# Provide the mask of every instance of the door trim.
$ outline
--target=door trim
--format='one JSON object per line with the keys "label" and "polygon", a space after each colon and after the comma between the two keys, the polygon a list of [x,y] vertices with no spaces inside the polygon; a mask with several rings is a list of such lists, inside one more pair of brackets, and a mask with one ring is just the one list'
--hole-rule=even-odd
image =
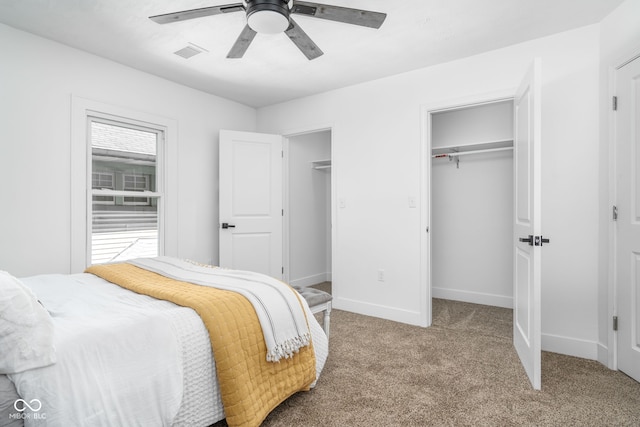
{"label": "door trim", "polygon": [[617,84],[616,79],[616,72],[631,62],[640,57],[640,47],[636,47],[620,57],[608,67],[608,96],[605,103],[607,109],[608,129],[608,166],[609,170],[608,177],[608,204],[605,209],[607,221],[608,250],[607,295],[607,310],[605,319],[599,319],[599,326],[606,325],[607,335],[607,347],[603,348],[599,341],[597,360],[614,370],[618,370],[617,334],[612,328],[612,317],[618,314],[617,299],[618,295],[617,288],[616,266],[617,260],[616,248],[617,244],[615,223],[610,215],[612,206],[616,205],[617,195],[617,162],[616,117],[609,101],[616,95]]}
{"label": "door trim", "polygon": [[420,282],[420,326],[429,327],[432,322],[432,314],[431,263],[431,239],[428,231],[431,221],[431,154],[432,150],[431,131],[431,115],[437,112],[504,101],[513,100],[516,92],[517,88],[498,90],[482,94],[444,100],[420,106],[421,133],[420,178],[419,188],[420,194],[420,270],[419,274]]}

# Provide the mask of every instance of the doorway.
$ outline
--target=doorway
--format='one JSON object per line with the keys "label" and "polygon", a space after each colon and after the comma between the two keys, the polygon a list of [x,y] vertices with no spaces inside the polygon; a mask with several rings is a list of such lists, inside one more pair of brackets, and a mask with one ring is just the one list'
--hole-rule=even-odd
{"label": "doorway", "polygon": [[513,143],[513,99],[508,99],[461,106],[431,113],[432,164],[431,169],[431,237],[432,298],[438,298],[508,308],[513,308],[513,210],[514,206]]}
{"label": "doorway", "polygon": [[514,248],[514,99],[508,98],[451,107],[430,112],[431,172],[429,184],[430,188],[431,288],[432,326],[448,329],[476,331],[500,341],[513,338]]}
{"label": "doorway", "polygon": [[327,129],[287,136],[284,145],[285,169],[284,180],[284,257],[285,281],[294,286],[310,286],[324,284],[324,288],[330,288],[332,265],[332,164],[331,129]]}
{"label": "doorway", "polygon": [[[455,161],[455,167],[460,166],[460,157],[512,150],[512,169],[513,207],[511,219],[513,233],[511,247],[512,251],[513,293],[512,297],[513,317],[513,344],[534,389],[541,389],[541,310],[540,306],[541,278],[541,247],[551,240],[542,236],[541,223],[541,133],[541,85],[542,67],[540,59],[535,58],[515,92],[504,91],[482,96],[476,96],[450,103],[422,107],[422,132],[423,136],[421,170],[422,195],[421,212],[421,250],[420,275],[424,285],[422,313],[425,326],[431,325],[433,319],[432,306],[433,286],[433,229],[432,225],[434,204],[432,197],[434,182],[432,175],[433,157],[446,156]],[[432,147],[432,131],[434,114],[494,103],[511,100],[513,111],[512,141],[499,139],[482,140],[474,145],[455,142],[454,146],[445,145]],[[485,228],[483,223],[474,219],[474,204],[468,202],[462,210],[462,221],[473,224],[474,228]],[[473,236],[462,241],[463,245],[476,244],[476,254],[489,251],[483,244],[491,242],[491,237],[483,241]],[[465,269],[461,263],[454,263],[454,269]],[[465,124],[460,124],[455,130],[466,129]]]}

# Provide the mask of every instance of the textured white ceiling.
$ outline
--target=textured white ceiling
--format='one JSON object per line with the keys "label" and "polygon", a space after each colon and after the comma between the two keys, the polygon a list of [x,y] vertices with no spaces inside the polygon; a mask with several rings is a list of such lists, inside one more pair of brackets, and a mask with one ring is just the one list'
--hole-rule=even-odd
{"label": "textured white ceiling", "polygon": [[[327,0],[323,3],[388,13],[386,21],[378,30],[295,15],[296,21],[324,52],[323,56],[309,62],[284,34],[268,35],[258,34],[242,59],[227,59],[226,55],[246,23],[244,13],[219,15],[162,25],[149,21],[149,16],[183,10],[238,2],[233,0],[1,0],[0,5],[0,22],[45,37],[194,88],[256,107],[268,105],[464,57],[597,22],[618,6],[624,0]],[[186,60],[172,53],[192,43],[209,51]]]}

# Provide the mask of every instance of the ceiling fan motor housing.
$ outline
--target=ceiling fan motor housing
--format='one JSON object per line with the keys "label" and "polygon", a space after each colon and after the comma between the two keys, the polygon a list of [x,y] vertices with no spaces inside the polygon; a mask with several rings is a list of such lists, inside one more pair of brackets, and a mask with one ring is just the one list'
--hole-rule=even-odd
{"label": "ceiling fan motor housing", "polygon": [[280,0],[246,0],[246,10],[247,20],[249,27],[258,33],[262,33],[273,34],[283,32],[289,27],[289,16],[290,10],[288,6],[288,1]]}

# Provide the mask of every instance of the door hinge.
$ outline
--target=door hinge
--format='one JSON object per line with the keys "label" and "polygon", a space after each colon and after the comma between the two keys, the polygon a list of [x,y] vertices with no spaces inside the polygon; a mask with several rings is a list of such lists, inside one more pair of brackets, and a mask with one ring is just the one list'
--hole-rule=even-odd
{"label": "door hinge", "polygon": [[613,316],[613,331],[618,331],[618,316]]}
{"label": "door hinge", "polygon": [[612,217],[613,221],[617,221],[618,217],[618,210],[617,206],[614,205],[612,208]]}
{"label": "door hinge", "polygon": [[617,96],[613,96],[612,99],[612,109],[613,111],[617,111],[617,107],[618,101]]}
{"label": "door hinge", "polygon": [[281,215],[284,216],[284,209],[281,210]]}
{"label": "door hinge", "polygon": [[281,271],[283,275],[284,273],[284,267],[281,267]]}

